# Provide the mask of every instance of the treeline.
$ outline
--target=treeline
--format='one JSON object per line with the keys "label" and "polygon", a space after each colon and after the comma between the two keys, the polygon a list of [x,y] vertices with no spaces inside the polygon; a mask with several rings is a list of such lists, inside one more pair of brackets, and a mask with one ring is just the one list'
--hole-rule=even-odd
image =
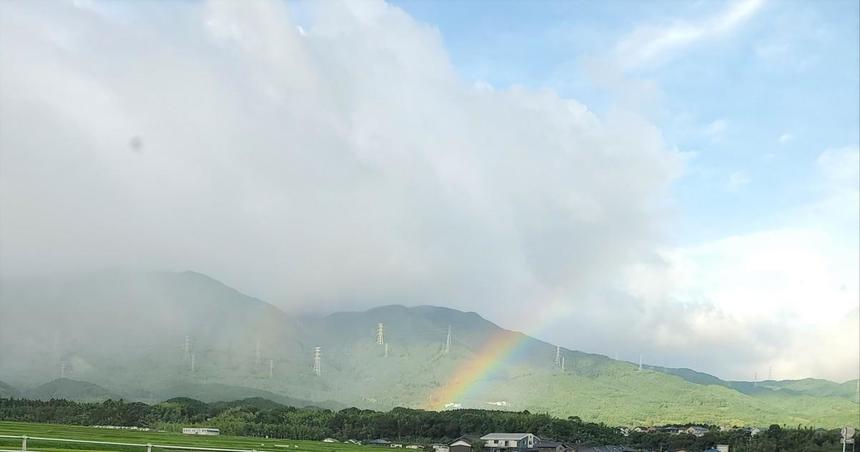
{"label": "treeline", "polygon": [[153,405],[110,400],[100,403],[82,403],[63,400],[40,401],[17,399],[0,399],[0,420],[86,425],[134,426],[176,431],[185,426],[198,425],[219,428],[223,434],[292,439],[320,440],[327,437],[363,440],[382,438],[394,441],[428,444],[432,442],[447,442],[464,435],[478,435],[494,432],[531,432],[541,437],[563,441],[569,445],[623,445],[645,450],[703,450],[716,444],[730,444],[736,452],[749,451],[823,452],[841,450],[839,431],[807,428],[785,428],[775,425],[754,436],[744,430],[719,431],[716,427],[701,437],[653,432],[634,432],[624,437],[620,429],[600,424],[585,422],[575,417],[561,419],[538,413],[478,410],[456,410],[439,412],[399,408],[384,412],[350,408],[338,411],[324,409],[287,407],[264,399],[248,399],[231,402],[206,403],[186,398],[177,398]]}

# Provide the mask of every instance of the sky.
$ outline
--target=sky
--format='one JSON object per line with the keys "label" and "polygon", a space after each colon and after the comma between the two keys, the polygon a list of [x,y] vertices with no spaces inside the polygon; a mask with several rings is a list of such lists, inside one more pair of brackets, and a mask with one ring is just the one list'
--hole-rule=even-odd
{"label": "sky", "polygon": [[860,22],[860,6],[854,1],[544,2],[350,2],[270,1],[105,2],[78,0],[65,2],[0,1],[0,277],[10,280],[113,269],[199,271],[293,313],[326,312],[395,303],[440,305],[478,312],[496,323],[566,347],[662,366],[690,367],[729,379],[822,377],[841,381],[858,377],[860,365]]}

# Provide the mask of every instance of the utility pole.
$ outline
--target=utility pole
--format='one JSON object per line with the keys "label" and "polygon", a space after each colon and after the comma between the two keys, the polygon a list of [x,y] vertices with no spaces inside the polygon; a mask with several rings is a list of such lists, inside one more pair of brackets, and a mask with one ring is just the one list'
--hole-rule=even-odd
{"label": "utility pole", "polygon": [[389,355],[389,345],[390,344],[386,343],[384,345],[384,356],[386,359]]}
{"label": "utility pole", "polygon": [[562,356],[561,359],[561,368],[562,372],[565,372],[565,356]]}
{"label": "utility pole", "polygon": [[314,372],[317,376],[321,376],[321,347],[317,346],[314,351]]}
{"label": "utility pole", "polygon": [[447,355],[450,351],[451,341],[451,337],[452,329],[450,323],[448,326],[446,341],[445,348],[445,352],[443,352]]}
{"label": "utility pole", "polygon": [[384,324],[382,323],[378,323],[377,328],[376,337],[376,341],[377,345],[382,345],[385,343],[384,338]]}

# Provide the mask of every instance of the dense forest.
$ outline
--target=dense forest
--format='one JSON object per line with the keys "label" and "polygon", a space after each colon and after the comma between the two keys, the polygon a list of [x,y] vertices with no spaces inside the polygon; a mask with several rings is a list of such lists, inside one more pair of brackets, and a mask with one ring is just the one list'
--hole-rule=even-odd
{"label": "dense forest", "polygon": [[401,408],[383,412],[351,408],[335,411],[310,407],[300,408],[289,407],[264,399],[248,399],[231,402],[206,403],[189,398],[176,398],[152,405],[111,400],[100,403],[85,403],[62,400],[39,401],[22,399],[0,399],[0,420],[85,425],[137,426],[173,431],[192,424],[220,428],[223,434],[280,438],[318,440],[328,437],[363,440],[382,438],[397,441],[425,444],[449,441],[463,435],[477,435],[493,432],[532,432],[543,438],[563,441],[569,444],[604,445],[610,444],[650,450],[703,450],[716,444],[731,444],[734,451],[841,451],[839,431],[772,425],[753,436],[747,428],[723,431],[715,427],[701,437],[685,434],[672,434],[656,431],[623,433],[621,429],[599,424],[584,422],[576,417],[561,419],[539,413],[480,410],[429,411]]}

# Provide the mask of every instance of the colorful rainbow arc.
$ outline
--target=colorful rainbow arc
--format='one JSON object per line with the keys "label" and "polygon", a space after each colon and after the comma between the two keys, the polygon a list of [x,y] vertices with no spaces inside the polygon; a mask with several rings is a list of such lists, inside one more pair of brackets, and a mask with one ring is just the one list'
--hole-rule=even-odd
{"label": "colorful rainbow arc", "polygon": [[444,409],[446,404],[459,400],[470,392],[482,378],[493,371],[507,359],[528,336],[517,332],[502,330],[491,337],[481,348],[477,353],[477,359],[466,361],[457,368],[447,383],[432,393],[424,408],[431,410],[439,410]]}

